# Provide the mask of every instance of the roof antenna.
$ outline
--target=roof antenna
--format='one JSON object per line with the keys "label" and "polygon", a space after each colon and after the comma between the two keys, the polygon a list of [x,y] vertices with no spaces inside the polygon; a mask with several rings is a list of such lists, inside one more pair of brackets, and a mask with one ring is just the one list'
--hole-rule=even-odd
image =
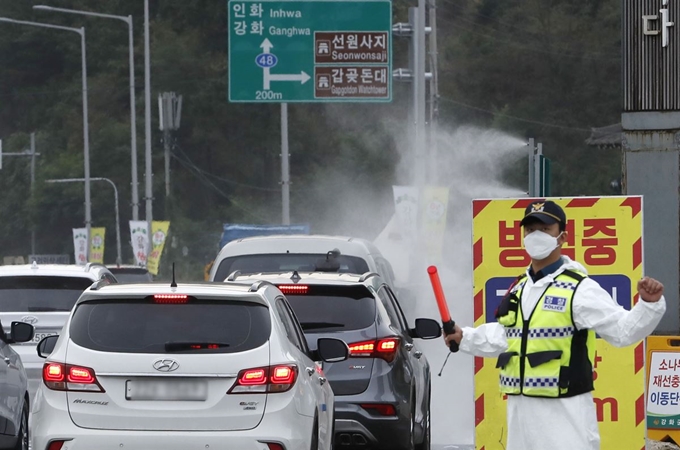
{"label": "roof antenna", "polygon": [[177,286],[175,275],[175,264],[173,261],[172,266],[172,281],[170,287],[172,288],[176,288]]}

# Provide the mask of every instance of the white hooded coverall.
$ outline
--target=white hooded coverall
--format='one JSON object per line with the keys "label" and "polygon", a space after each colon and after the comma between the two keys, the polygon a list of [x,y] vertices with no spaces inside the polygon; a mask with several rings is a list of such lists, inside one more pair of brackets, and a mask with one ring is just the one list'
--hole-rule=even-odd
{"label": "white hooded coverall", "polygon": [[[543,398],[509,394],[507,401],[507,450],[600,450],[600,439],[593,395],[589,392],[571,397],[559,398]],[[572,302],[574,323],[577,329],[592,329],[609,343],[617,347],[629,346],[645,338],[656,328],[666,309],[666,304],[663,296],[657,303],[647,303],[640,299],[630,311],[624,309],[595,281],[586,277],[576,289]],[[474,328],[464,327],[460,350],[475,356],[496,357],[508,348],[503,324],[492,322]],[[522,293],[521,304],[524,319],[527,320],[545,290],[554,277],[566,269],[587,273],[582,265],[562,255],[563,265],[555,272],[544,277],[534,283],[527,270],[527,280]]]}

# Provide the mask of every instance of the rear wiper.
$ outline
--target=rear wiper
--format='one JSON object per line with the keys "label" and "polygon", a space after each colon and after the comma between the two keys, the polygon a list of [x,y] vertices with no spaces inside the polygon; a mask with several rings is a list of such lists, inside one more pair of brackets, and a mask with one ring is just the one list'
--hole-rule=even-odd
{"label": "rear wiper", "polygon": [[231,346],[227,343],[209,342],[165,342],[165,350],[169,352],[183,351],[196,350],[214,350]]}
{"label": "rear wiper", "polygon": [[337,327],[344,328],[345,326],[344,324],[328,322],[302,322],[300,324],[303,330],[318,329],[329,328],[333,328]]}
{"label": "rear wiper", "polygon": [[40,306],[30,306],[27,308],[29,312],[68,312],[69,310],[61,308],[50,307]]}

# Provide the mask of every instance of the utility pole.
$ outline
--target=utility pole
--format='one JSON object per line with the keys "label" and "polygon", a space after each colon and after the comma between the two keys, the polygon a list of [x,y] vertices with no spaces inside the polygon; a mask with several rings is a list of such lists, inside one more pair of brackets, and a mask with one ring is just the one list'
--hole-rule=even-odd
{"label": "utility pole", "polygon": [[[408,140],[412,156],[411,165],[413,169],[411,176],[411,185],[417,190],[422,190],[435,173],[434,168],[433,155],[428,153],[429,141],[434,140],[434,134],[431,130],[428,136],[427,81],[433,79],[433,73],[426,73],[427,49],[426,37],[432,28],[426,27],[427,5],[426,0],[418,0],[418,7],[411,7],[408,11],[408,23],[397,23],[393,25],[392,30],[394,36],[409,38],[409,62],[408,69],[398,68],[393,71],[393,81],[411,82],[411,105],[408,116]],[[419,225],[419,231],[416,246],[421,245],[420,241],[425,238],[421,234]],[[414,251],[414,255],[418,255],[418,251]]]}
{"label": "utility pole", "polygon": [[426,81],[432,78],[432,73],[426,72],[426,35],[432,30],[425,26],[426,12],[426,0],[419,0],[419,6],[409,8],[409,23],[394,23],[392,31],[395,36],[410,38],[409,47],[409,69],[399,68],[394,70],[392,78],[396,81],[411,82],[411,107],[409,111],[409,142],[413,156],[412,165],[414,169],[413,178],[413,184],[418,187],[422,187],[427,179],[428,166],[427,137]]}
{"label": "utility pole", "polygon": [[281,163],[282,177],[281,181],[282,191],[282,219],[283,225],[290,225],[290,185],[289,162],[288,119],[288,103],[281,103]]}
{"label": "utility pole", "polygon": [[165,186],[166,200],[170,195],[170,157],[172,142],[172,132],[179,129],[181,117],[182,99],[182,95],[178,96],[173,92],[159,94],[158,103],[159,101],[159,128],[163,133],[163,138],[165,154]]}
{"label": "utility pole", "polygon": [[427,175],[426,129],[426,89],[425,70],[426,52],[425,29],[425,0],[418,0],[418,8],[409,8],[409,21],[415,25],[412,41],[412,63],[413,83],[412,87],[413,103],[413,145],[415,160],[415,185],[419,187],[424,186]]}
{"label": "utility pole", "polygon": [[543,147],[542,143],[536,144],[534,138],[529,138],[528,173],[528,193],[529,197],[547,197],[551,195],[551,161],[543,155]]}
{"label": "utility pole", "polygon": [[[30,136],[30,154],[31,158],[30,167],[30,187],[31,199],[34,200],[35,171],[36,167],[36,159],[35,138],[35,134],[33,131]],[[31,254],[36,256],[36,235],[35,224],[32,220],[31,227]]]}
{"label": "utility pole", "polygon": [[[24,157],[29,156],[31,157],[30,166],[30,189],[31,199],[33,199],[35,181],[36,157],[41,155],[40,153],[36,153],[35,142],[35,134],[33,131],[30,135],[30,148],[18,153],[2,153],[2,140],[0,140],[0,169],[2,169],[2,158],[8,156],[17,156]],[[31,223],[31,254],[34,255],[36,254],[35,224]]]}
{"label": "utility pole", "polygon": [[543,180],[541,168],[542,158],[542,152],[543,148],[542,143],[538,142],[536,149],[536,153],[534,156],[534,189],[535,195],[539,196],[543,196]]}
{"label": "utility pole", "polygon": [[534,138],[530,138],[528,145],[528,190],[527,192],[529,197],[536,197],[534,179],[534,156],[536,149],[535,142]]}
{"label": "utility pole", "polygon": [[[144,0],[144,57],[145,79],[145,188],[146,218],[149,238],[151,235],[153,214],[152,165],[151,136],[151,105],[150,82],[150,42],[149,19],[149,0]],[[150,237],[146,251],[147,257],[150,255],[152,247],[152,240]]]}
{"label": "utility pole", "polygon": [[428,147],[430,152],[430,179],[434,179],[437,173],[438,149],[437,130],[439,110],[438,70],[437,26],[436,21],[436,0],[428,0],[428,16],[430,33],[429,34],[429,59],[431,76],[429,86],[430,90],[429,94],[429,143]]}

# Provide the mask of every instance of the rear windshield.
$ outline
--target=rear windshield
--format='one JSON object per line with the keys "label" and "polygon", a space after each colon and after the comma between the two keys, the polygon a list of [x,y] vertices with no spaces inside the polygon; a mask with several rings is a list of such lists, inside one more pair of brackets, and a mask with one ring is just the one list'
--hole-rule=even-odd
{"label": "rear windshield", "polygon": [[72,319],[69,332],[72,341],[81,346],[98,351],[132,353],[233,353],[247,351],[261,346],[269,339],[271,328],[269,310],[264,306],[248,302],[232,302],[195,300],[185,304],[157,304],[150,300],[107,300],[81,303],[77,308]]}
{"label": "rear windshield", "polygon": [[375,320],[376,309],[375,300],[368,290],[362,286],[347,288],[342,288],[322,286],[309,286],[309,294],[301,295],[285,294],[304,331],[313,333],[358,330],[371,326]]}
{"label": "rear windshield", "polygon": [[[243,273],[280,272],[296,271],[301,272],[315,272],[325,260],[326,254],[262,254],[237,256],[225,258],[220,264],[216,272],[214,281],[223,281],[233,272],[237,270]],[[338,272],[362,274],[369,271],[368,265],[362,258],[344,255],[340,255],[335,258],[340,267]]]}
{"label": "rear windshield", "polygon": [[92,285],[93,281],[87,278],[79,277],[49,276],[2,276],[0,280],[0,312],[38,312],[61,311],[70,311],[82,292]]}

